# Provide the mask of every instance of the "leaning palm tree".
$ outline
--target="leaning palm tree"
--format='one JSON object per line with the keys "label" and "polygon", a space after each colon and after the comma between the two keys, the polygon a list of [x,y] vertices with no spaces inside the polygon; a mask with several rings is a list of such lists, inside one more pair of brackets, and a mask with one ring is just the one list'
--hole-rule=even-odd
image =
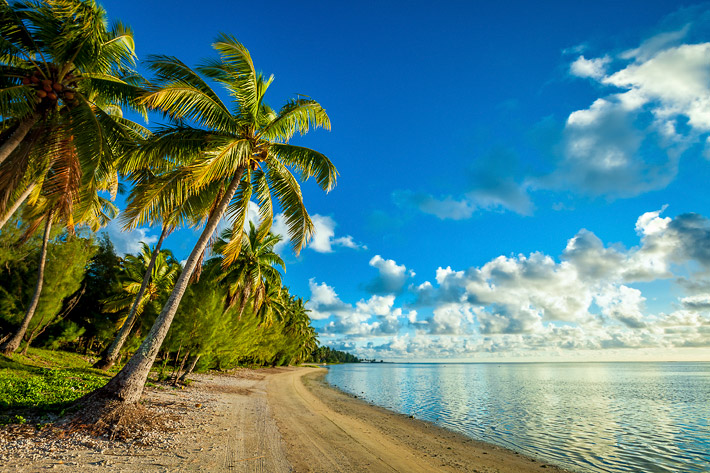
{"label": "leaning palm tree", "polygon": [[116,22],[111,30],[106,27],[106,12],[92,0],[28,0],[14,1],[0,0],[0,164],[0,213],[4,222],[28,197],[39,192],[38,186],[52,164],[59,141],[74,148],[82,165],[89,164],[93,171],[86,173],[88,185],[104,181],[111,170],[118,145],[131,140],[129,129],[138,131],[138,127],[112,109],[123,106],[136,107],[135,100],[141,90],[142,79],[132,71],[135,59],[132,31]]}
{"label": "leaning palm tree", "polygon": [[[116,336],[99,361],[94,366],[105,370],[113,366],[135,323],[148,303],[158,301],[169,294],[180,271],[180,265],[168,250],[160,250],[157,246],[152,249],[143,242],[140,253],[136,256],[128,255],[125,259],[123,272],[119,277],[121,288],[120,292],[104,301],[104,306],[108,312],[118,312],[129,309],[127,316],[123,320]],[[147,272],[149,276],[147,285],[144,276]]]}
{"label": "leaning palm tree", "polygon": [[[329,128],[330,122],[323,107],[313,100],[302,98],[289,101],[278,113],[264,103],[265,93],[273,79],[257,73],[247,49],[232,37],[222,34],[214,45],[220,59],[206,62],[194,71],[176,58],[161,56],[152,58],[150,66],[157,76],[156,87],[142,99],[149,108],[161,110],[174,124],[158,131],[143,152],[146,156],[155,155],[167,156],[189,165],[191,172],[191,182],[195,189],[205,189],[215,184],[220,185],[220,191],[199,237],[169,298],[141,346],[120,372],[91,397],[100,403],[111,399],[133,404],[139,400],[150,369],[173,320],[175,313],[192,275],[217,226],[226,214],[232,228],[238,231],[243,228],[249,203],[253,194],[260,205],[260,235],[268,234],[273,216],[272,193],[280,203],[295,250],[300,251],[308,241],[313,231],[313,225],[306,210],[298,182],[289,168],[296,170],[305,179],[313,177],[324,190],[330,190],[335,184],[337,171],[329,159],[317,151],[289,144],[289,139],[297,132],[303,134],[315,127]],[[233,98],[233,108],[228,107],[200,74],[223,85]],[[241,239],[235,239],[224,248],[226,266],[236,259],[241,248]]]}
{"label": "leaning palm tree", "polygon": [[[124,229],[130,230],[139,226],[161,224],[161,232],[150,259],[145,267],[141,284],[133,294],[133,301],[127,317],[116,338],[93,366],[105,370],[114,365],[135,321],[139,314],[140,305],[154,275],[154,268],[165,238],[175,229],[186,224],[196,225],[201,217],[214,199],[218,185],[195,193],[189,185],[188,174],[184,168],[174,168],[163,160],[156,162],[144,162],[136,161],[124,156],[118,167],[134,184],[126,208],[121,218],[125,223]],[[155,171],[163,173],[156,176]]]}

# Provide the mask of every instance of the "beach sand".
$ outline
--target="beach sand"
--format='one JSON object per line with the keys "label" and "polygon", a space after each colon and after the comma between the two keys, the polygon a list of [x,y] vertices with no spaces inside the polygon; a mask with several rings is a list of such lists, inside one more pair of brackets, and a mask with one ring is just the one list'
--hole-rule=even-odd
{"label": "beach sand", "polygon": [[323,381],[325,370],[314,368],[277,368],[260,370],[240,370],[231,375],[197,375],[194,384],[183,390],[149,388],[145,396],[145,404],[159,416],[171,419],[172,431],[147,433],[143,438],[127,443],[92,438],[78,433],[61,438],[47,432],[42,436],[22,436],[6,429],[0,431],[0,471],[55,471],[174,472],[179,471],[280,473],[285,472],[343,473],[358,472],[553,472],[562,470],[502,448],[474,441],[466,437],[421,421],[374,406],[330,387]]}

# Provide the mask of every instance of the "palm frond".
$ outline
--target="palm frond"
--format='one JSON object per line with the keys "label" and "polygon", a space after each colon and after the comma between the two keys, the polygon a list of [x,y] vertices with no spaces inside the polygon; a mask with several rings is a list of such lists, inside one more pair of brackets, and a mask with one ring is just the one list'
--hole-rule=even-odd
{"label": "palm frond", "polygon": [[324,108],[316,101],[309,99],[296,99],[290,101],[282,107],[277,117],[262,130],[261,134],[273,141],[287,142],[295,133],[305,134],[311,129],[320,127],[325,129],[330,130],[331,126],[329,118]]}
{"label": "palm frond", "polygon": [[272,158],[267,158],[268,174],[267,174],[271,187],[279,202],[283,211],[286,221],[289,236],[291,240],[293,250],[297,254],[304,248],[312,236],[314,228],[303,201],[301,190],[297,181],[288,169],[280,162],[276,159]]}
{"label": "palm frond", "polygon": [[321,153],[308,148],[296,146],[288,144],[273,144],[270,151],[283,163],[288,166],[292,166],[299,171],[303,179],[306,180],[311,177],[315,177],[317,184],[324,190],[328,192],[335,187],[337,180],[337,170],[333,164],[326,156]]}

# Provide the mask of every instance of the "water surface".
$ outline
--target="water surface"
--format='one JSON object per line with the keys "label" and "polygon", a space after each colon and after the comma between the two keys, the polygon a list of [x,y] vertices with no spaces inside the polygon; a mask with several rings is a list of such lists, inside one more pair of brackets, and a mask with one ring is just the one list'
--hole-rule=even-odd
{"label": "water surface", "polygon": [[326,379],[329,383],[377,405],[435,423],[473,438],[502,446],[580,472],[710,472],[710,363],[507,363],[503,364],[352,364],[331,366]]}

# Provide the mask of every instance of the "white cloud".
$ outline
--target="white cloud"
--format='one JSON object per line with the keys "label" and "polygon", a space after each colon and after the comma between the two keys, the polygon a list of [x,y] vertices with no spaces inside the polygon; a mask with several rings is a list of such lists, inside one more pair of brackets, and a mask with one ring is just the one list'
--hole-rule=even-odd
{"label": "white cloud", "polygon": [[651,111],[663,124],[680,116],[687,117],[689,126],[701,132],[710,130],[710,42],[700,44],[687,44],[662,50],[651,57],[638,60],[630,65],[601,80],[602,83],[628,90],[621,95],[632,94],[638,106],[651,104]]}
{"label": "white cloud", "polygon": [[570,73],[578,77],[599,79],[605,76],[606,67],[611,60],[608,56],[600,58],[587,59],[581,54],[570,66]]}
{"label": "white cloud", "polygon": [[337,238],[333,240],[333,246],[341,246],[346,248],[355,249],[362,249],[366,250],[367,246],[360,244],[355,242],[353,237],[349,235]]}
{"label": "white cloud", "polygon": [[[692,144],[706,141],[704,135],[710,132],[710,43],[676,44],[688,33],[686,28],[678,31],[662,34],[650,39],[634,50],[627,51],[614,58],[622,65],[614,71],[607,71],[613,61],[610,56],[590,60],[581,55],[569,65],[571,74],[595,80],[599,85],[607,88],[606,95],[595,100],[588,108],[575,111],[568,116],[563,135],[563,158],[557,169],[547,176],[533,180],[536,187],[554,189],[572,189],[582,193],[615,197],[628,197],[665,187],[676,177],[680,156]],[[641,152],[649,147],[657,148],[657,152]]]}
{"label": "white cloud", "polygon": [[383,259],[380,255],[376,255],[369,261],[369,265],[377,269],[379,274],[374,280],[367,284],[366,289],[373,294],[386,294],[399,293],[403,288],[406,282],[410,277],[414,277],[415,273],[411,270],[407,270],[406,266],[397,264],[394,260]]}
{"label": "white cloud", "polygon": [[311,217],[314,227],[314,234],[308,246],[311,249],[317,252],[324,253],[329,253],[333,251],[332,248],[333,239],[335,234],[334,229],[336,225],[335,221],[331,217],[318,215],[316,214]]}
{"label": "white cloud", "polygon": [[[319,253],[332,253],[336,247],[341,247],[353,249],[368,249],[365,245],[356,242],[351,235],[335,238],[335,227],[338,225],[332,217],[315,214],[311,216],[314,227],[314,233],[307,247],[308,248]],[[282,240],[275,248],[276,253],[281,253],[288,242],[288,229],[284,215],[280,213],[275,216],[272,228],[272,232],[282,236]]]}
{"label": "white cloud", "polygon": [[375,295],[366,300],[361,300],[348,310],[340,313],[324,327],[323,331],[325,335],[337,334],[360,338],[385,336],[397,334],[405,322],[412,318],[412,313],[405,314],[402,308],[394,308],[395,296],[391,295],[385,296]]}
{"label": "white cloud", "polygon": [[643,213],[638,219],[635,226],[636,232],[640,235],[648,235],[657,234],[664,231],[668,228],[668,224],[672,221],[670,217],[660,218],[660,214],[667,208],[666,204],[661,210]]}
{"label": "white cloud", "polygon": [[[710,272],[710,219],[693,213],[664,218],[663,209],[642,214],[635,223],[639,244],[628,249],[618,245],[606,246],[594,233],[583,229],[567,241],[559,260],[539,252],[523,255],[497,257],[481,266],[462,270],[438,267],[432,282],[409,285],[409,295],[417,298],[406,314],[396,294],[375,295],[337,313],[323,331],[327,335],[367,341],[369,337],[384,337],[386,341],[357,348],[361,356],[416,359],[489,355],[519,357],[536,353],[551,356],[585,352],[589,355],[600,350],[610,354],[617,350],[675,350],[687,347],[710,347],[710,280],[703,277]],[[685,293],[676,299],[675,310],[668,314],[647,312],[647,297],[638,282],[676,280]],[[407,273],[406,266],[376,256],[370,265],[384,268],[385,273],[401,277]],[[698,268],[699,274],[677,279],[676,271],[688,272],[688,268]],[[327,302],[339,301],[333,291]]]}
{"label": "white cloud", "polygon": [[315,320],[331,319],[322,330],[323,335],[343,334],[352,337],[382,336],[396,334],[403,326],[406,321],[416,320],[417,312],[413,311],[405,312],[401,307],[395,307],[395,296],[390,294],[384,296],[374,295],[367,299],[362,299],[353,306],[342,301],[338,296],[334,288],[324,283],[317,283],[314,279],[310,279],[309,284],[311,295],[306,307],[311,311],[311,318]]}
{"label": "white cloud", "polygon": [[316,320],[326,319],[332,315],[341,316],[348,313],[351,309],[350,305],[343,302],[339,298],[333,287],[329,286],[324,282],[319,284],[313,279],[309,279],[309,287],[311,294],[306,306],[310,311],[310,318]]}
{"label": "white cloud", "polygon": [[141,248],[141,242],[151,245],[157,242],[159,235],[149,235],[151,228],[139,228],[125,232],[117,219],[113,219],[105,228],[114,246],[115,250],[118,255],[131,254],[135,254],[139,252]]}
{"label": "white cloud", "polygon": [[610,285],[595,294],[595,302],[600,308],[603,315],[615,319],[632,328],[642,328],[646,326],[644,319],[644,315],[642,311],[645,300],[638,289],[628,287],[624,285]]}

